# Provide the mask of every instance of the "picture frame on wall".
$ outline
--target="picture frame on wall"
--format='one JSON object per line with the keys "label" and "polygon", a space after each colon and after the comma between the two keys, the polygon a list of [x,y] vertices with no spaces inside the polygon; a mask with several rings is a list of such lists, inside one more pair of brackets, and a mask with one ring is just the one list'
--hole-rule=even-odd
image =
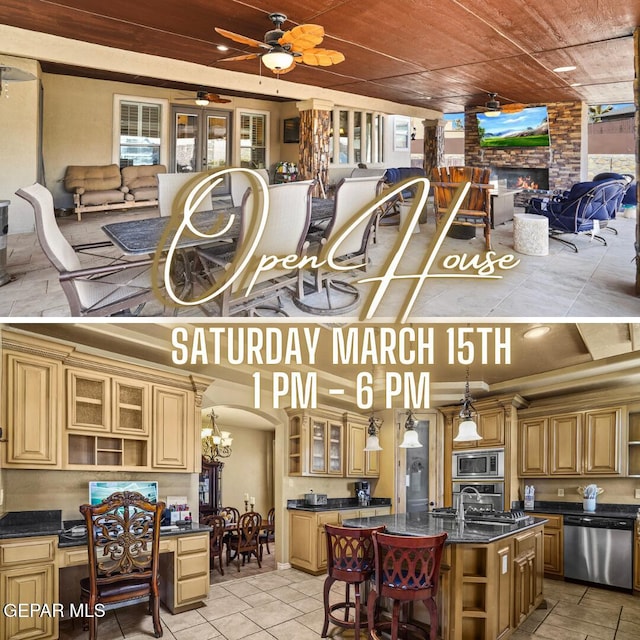
{"label": "picture frame on wall", "polygon": [[300,138],[300,117],[295,117],[293,118],[288,118],[283,120],[283,143],[298,143]]}

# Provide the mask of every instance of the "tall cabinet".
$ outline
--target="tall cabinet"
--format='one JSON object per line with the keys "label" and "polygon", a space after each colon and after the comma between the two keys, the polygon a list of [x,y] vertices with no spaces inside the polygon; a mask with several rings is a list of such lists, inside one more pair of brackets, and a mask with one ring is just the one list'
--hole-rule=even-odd
{"label": "tall cabinet", "polygon": [[222,471],[225,463],[217,461],[209,462],[203,458],[202,463],[202,470],[199,476],[199,511],[200,519],[206,516],[213,515],[222,507]]}

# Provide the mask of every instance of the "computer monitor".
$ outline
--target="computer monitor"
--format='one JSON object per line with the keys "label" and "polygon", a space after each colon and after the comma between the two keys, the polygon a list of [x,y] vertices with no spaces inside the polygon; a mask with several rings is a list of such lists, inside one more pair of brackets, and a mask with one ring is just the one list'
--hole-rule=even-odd
{"label": "computer monitor", "polygon": [[158,483],[155,481],[91,481],[89,484],[89,502],[92,506],[98,504],[113,493],[124,491],[133,491],[142,494],[149,502],[154,503],[158,501]]}

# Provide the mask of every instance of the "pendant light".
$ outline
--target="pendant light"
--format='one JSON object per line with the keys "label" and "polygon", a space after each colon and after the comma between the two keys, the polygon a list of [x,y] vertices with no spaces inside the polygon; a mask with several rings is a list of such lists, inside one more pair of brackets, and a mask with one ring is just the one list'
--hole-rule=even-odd
{"label": "pendant light", "polygon": [[402,448],[418,448],[423,447],[419,440],[417,432],[415,430],[416,419],[411,410],[406,411],[407,417],[404,428],[405,430],[403,440],[399,447]]}
{"label": "pendant light", "polygon": [[382,419],[376,417],[372,414],[369,419],[369,425],[368,425],[366,445],[364,449],[365,452],[382,451],[379,441],[378,433],[383,422]]}
{"label": "pendant light", "polygon": [[469,369],[467,366],[466,374],[465,395],[462,404],[462,408],[459,415],[461,421],[458,427],[458,434],[453,440],[457,442],[468,442],[477,441],[482,439],[477,430],[477,425],[472,418],[472,411],[475,412],[470,394],[469,383]]}

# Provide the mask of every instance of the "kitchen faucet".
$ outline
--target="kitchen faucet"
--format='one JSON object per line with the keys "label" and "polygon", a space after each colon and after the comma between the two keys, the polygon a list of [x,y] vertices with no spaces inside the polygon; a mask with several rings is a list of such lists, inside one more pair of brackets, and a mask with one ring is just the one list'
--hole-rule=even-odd
{"label": "kitchen faucet", "polygon": [[465,512],[463,498],[466,491],[473,491],[476,495],[476,500],[480,501],[480,493],[475,487],[471,486],[466,486],[459,492],[459,499],[458,508],[457,519],[464,522]]}

